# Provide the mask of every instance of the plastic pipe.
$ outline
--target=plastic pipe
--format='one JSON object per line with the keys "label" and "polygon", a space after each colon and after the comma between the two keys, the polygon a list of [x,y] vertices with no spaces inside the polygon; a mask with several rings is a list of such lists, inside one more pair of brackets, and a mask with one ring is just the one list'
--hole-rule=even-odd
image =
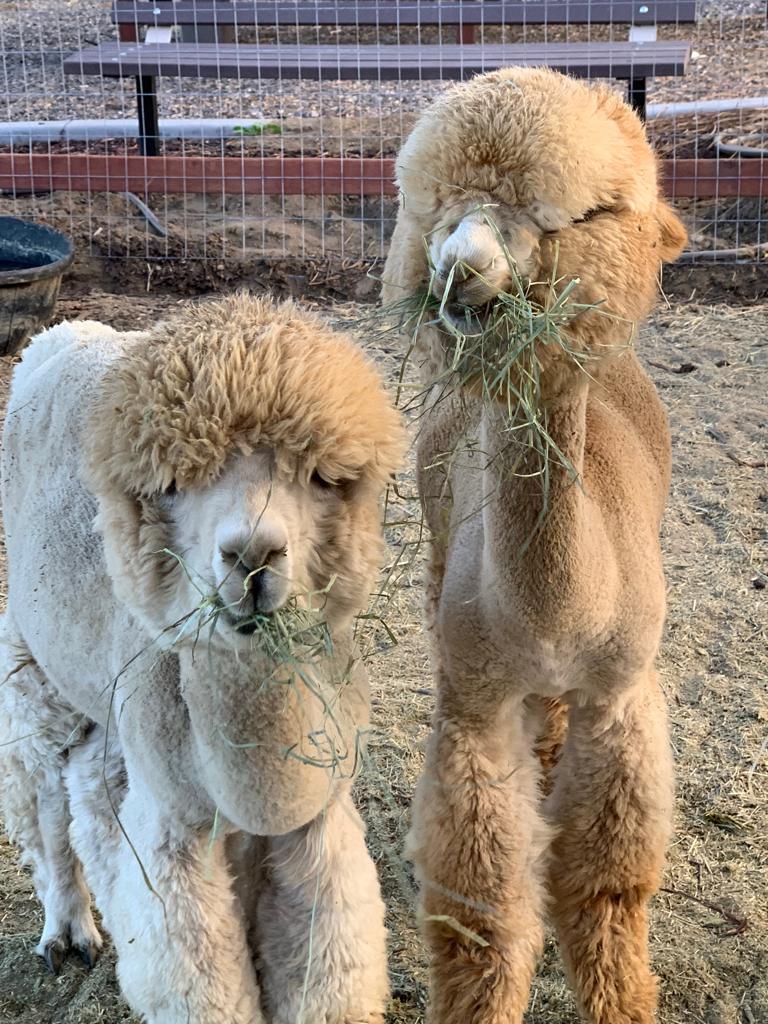
{"label": "plastic pipe", "polygon": [[646,113],[647,119],[658,118],[664,118],[694,114],[719,113],[746,110],[768,110],[768,96],[707,100],[658,104],[649,104]]}
{"label": "plastic pipe", "polygon": [[[59,140],[78,141],[102,140],[112,138],[134,138],[138,136],[137,121],[120,119],[74,120],[52,121],[0,122],[0,145],[24,145],[34,142],[50,142]],[[236,129],[256,125],[271,123],[260,117],[228,118],[160,119],[160,137],[192,140],[233,138],[238,136]],[[746,110],[768,110],[767,96],[657,104],[648,104],[647,119]]]}
{"label": "plastic pipe", "polygon": [[[80,120],[0,122],[0,145],[27,145],[33,142],[76,141],[102,141],[106,139],[134,139],[139,135],[138,123],[133,120],[104,119],[100,120]],[[258,117],[236,119],[208,118],[186,119],[160,119],[160,137],[191,140],[235,138],[240,136],[236,129],[273,123]]]}

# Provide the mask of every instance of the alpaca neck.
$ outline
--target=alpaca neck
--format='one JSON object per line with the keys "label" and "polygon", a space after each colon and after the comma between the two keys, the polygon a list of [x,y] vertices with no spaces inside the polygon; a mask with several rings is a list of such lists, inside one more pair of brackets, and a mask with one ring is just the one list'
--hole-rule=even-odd
{"label": "alpaca neck", "polygon": [[333,654],[314,665],[279,663],[262,653],[219,649],[207,657],[188,646],[179,651],[181,689],[188,715],[196,778],[214,804],[235,827],[257,835],[276,835],[291,831],[315,817],[325,807],[333,781],[353,774],[362,734],[368,725],[368,676],[348,640],[335,642]]}
{"label": "alpaca neck", "polygon": [[586,378],[546,405],[545,422],[553,446],[547,453],[546,475],[542,475],[543,456],[515,440],[505,408],[499,405],[485,411],[483,418],[483,447],[488,459],[484,476],[484,529],[487,558],[501,590],[555,586],[562,599],[567,599],[570,587],[577,584],[585,560],[594,556],[590,542],[589,502],[583,484],[588,382]]}

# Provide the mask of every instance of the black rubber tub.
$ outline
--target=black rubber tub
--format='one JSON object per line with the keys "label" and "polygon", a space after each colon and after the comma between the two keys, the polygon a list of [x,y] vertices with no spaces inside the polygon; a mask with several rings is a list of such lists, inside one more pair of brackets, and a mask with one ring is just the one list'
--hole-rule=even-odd
{"label": "black rubber tub", "polygon": [[53,314],[63,273],[73,260],[74,253],[71,241],[59,232],[39,224],[10,217],[0,217],[0,355],[14,354],[24,346],[31,335],[48,322]]}

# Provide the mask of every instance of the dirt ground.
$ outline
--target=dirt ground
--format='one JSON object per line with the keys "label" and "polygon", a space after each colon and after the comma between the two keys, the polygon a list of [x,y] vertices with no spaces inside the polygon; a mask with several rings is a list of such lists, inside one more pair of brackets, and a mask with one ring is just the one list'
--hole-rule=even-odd
{"label": "dirt ground", "polygon": [[[190,195],[158,195],[147,199],[167,233],[164,238],[151,231],[142,213],[122,195],[99,192],[56,192],[12,197],[0,194],[0,214],[38,221],[67,234],[74,242],[76,258],[69,276],[69,291],[82,295],[98,285],[103,291],[168,297],[201,294],[239,285],[310,299],[373,300],[379,292],[379,279],[397,211],[393,197]],[[666,270],[665,285],[671,301],[705,300],[755,304],[768,301],[768,258],[753,249],[745,261],[696,259],[692,264],[682,262]],[[689,231],[691,249],[748,247],[764,242],[768,199],[734,198],[717,202],[706,200],[680,200],[674,205]]]}
{"label": "dirt ground", "polygon": [[[705,304],[708,293],[680,287],[680,301],[660,305],[637,345],[668,409],[673,430],[674,480],[663,534],[670,604],[660,668],[670,711],[678,784],[677,822],[663,889],[652,905],[652,953],[661,982],[661,1024],[766,1024],[768,1020],[768,620],[768,406],[768,305],[733,306]],[[389,1024],[418,1024],[424,1020],[425,962],[415,923],[415,886],[402,852],[411,796],[420,770],[433,700],[426,641],[420,623],[421,552],[416,543],[419,515],[411,472],[407,473],[388,509],[392,558],[399,584],[383,614],[397,644],[385,644],[371,663],[375,731],[368,765],[358,789],[389,912],[392,1000]],[[119,997],[109,950],[91,972],[72,960],[55,979],[33,953],[42,922],[27,873],[19,867],[16,852],[0,839],[0,1023],[9,1024],[137,1024]],[[98,318],[119,327],[143,326],[166,314],[180,299],[167,291],[120,294],[86,288],[84,277],[75,275],[62,295],[56,316]],[[528,1016],[529,1024],[576,1024],[574,1006],[563,979],[555,944],[549,939],[535,984]],[[372,325],[359,328],[367,308],[349,303],[327,305],[327,316],[351,326],[394,383],[400,363],[394,341]],[[5,401],[12,360],[0,360],[0,397]]]}

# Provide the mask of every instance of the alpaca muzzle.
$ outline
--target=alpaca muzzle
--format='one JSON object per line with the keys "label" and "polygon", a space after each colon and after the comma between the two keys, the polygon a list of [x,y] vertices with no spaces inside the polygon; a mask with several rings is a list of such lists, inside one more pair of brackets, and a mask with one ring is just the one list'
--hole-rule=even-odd
{"label": "alpaca muzzle", "polygon": [[253,632],[253,615],[268,615],[283,605],[290,595],[290,562],[286,533],[279,521],[263,513],[261,522],[253,528],[245,524],[238,529],[224,528],[220,531],[213,565],[219,596],[231,624],[241,633]]}
{"label": "alpaca muzzle", "polygon": [[449,300],[463,306],[478,307],[492,300],[498,293],[509,289],[515,275],[526,277],[531,274],[537,265],[538,247],[538,234],[527,225],[515,224],[504,231],[483,211],[467,215],[443,242],[437,237],[432,248],[432,257],[435,268],[432,287],[433,293],[442,300],[447,294]]}

